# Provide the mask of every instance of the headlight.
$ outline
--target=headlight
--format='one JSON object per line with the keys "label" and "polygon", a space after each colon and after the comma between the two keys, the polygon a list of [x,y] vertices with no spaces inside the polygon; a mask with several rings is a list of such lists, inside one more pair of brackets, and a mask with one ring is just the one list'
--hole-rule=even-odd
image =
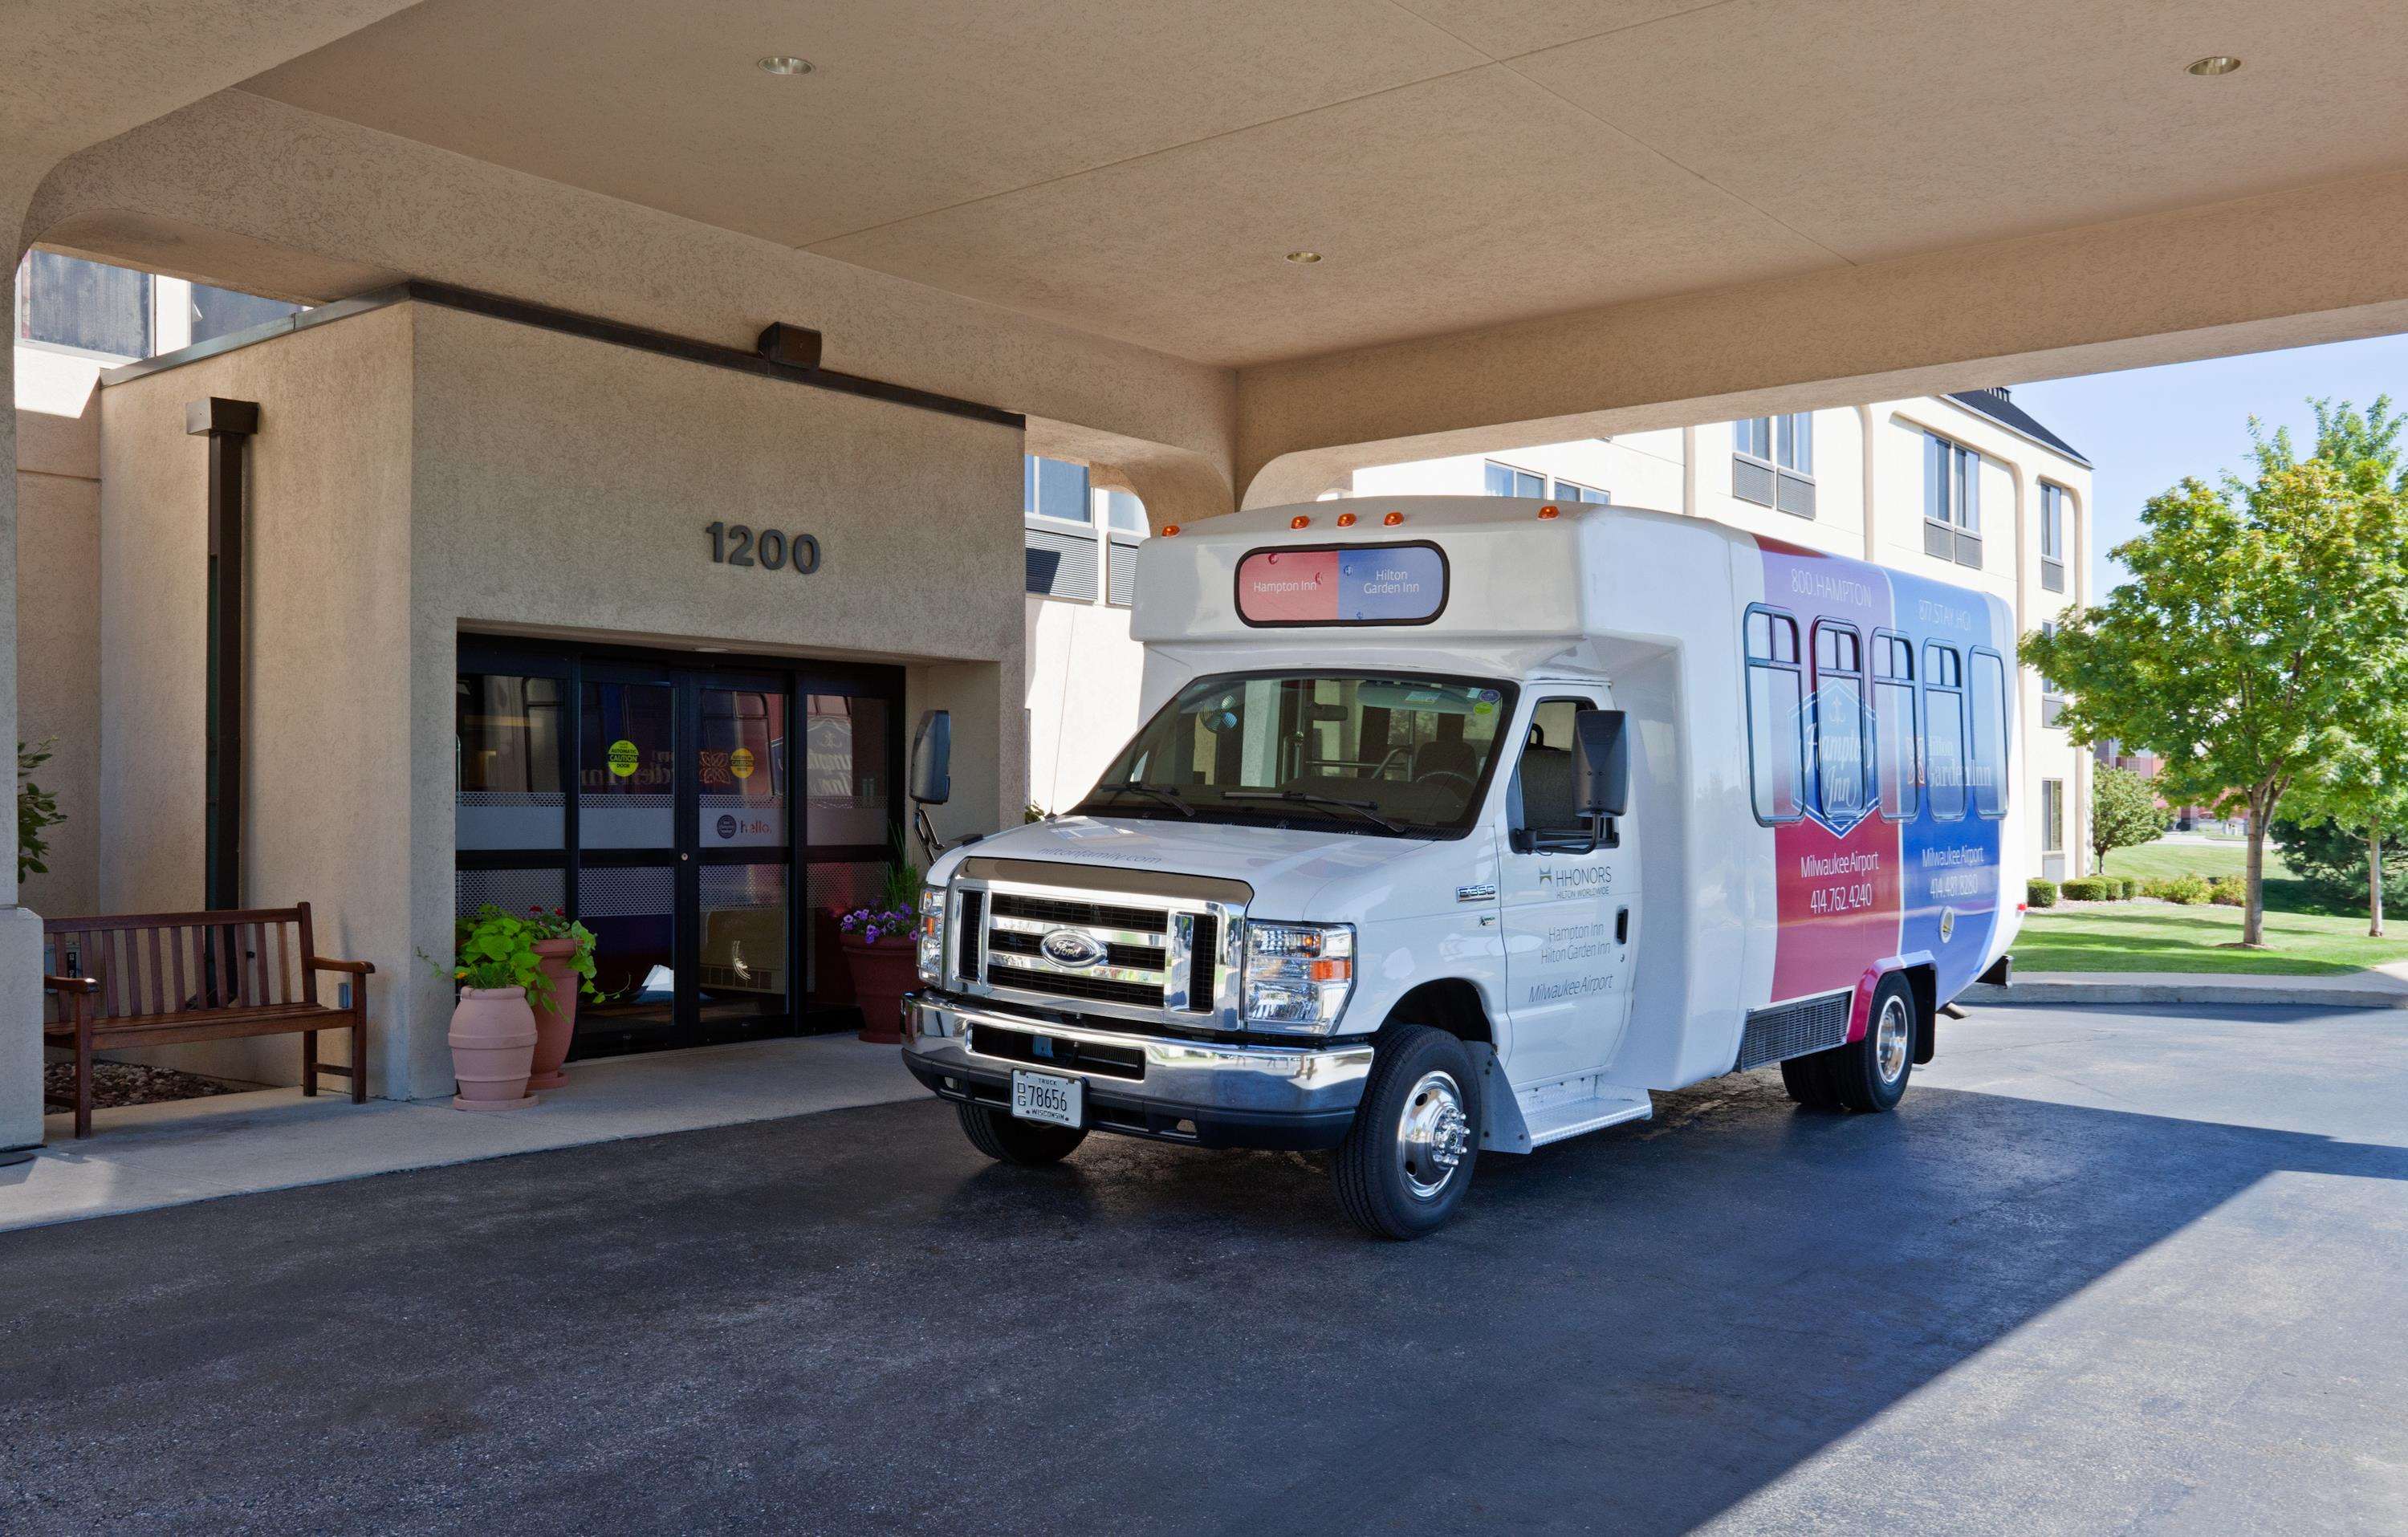
{"label": "headlight", "polygon": [[941,983],[943,972],[946,891],[941,885],[923,885],[919,900],[917,937],[917,974],[924,984],[934,985]]}
{"label": "headlight", "polygon": [[1352,991],[1354,933],[1351,926],[1283,924],[1250,921],[1247,925],[1242,1012],[1246,1027],[1324,1035],[1335,1025]]}

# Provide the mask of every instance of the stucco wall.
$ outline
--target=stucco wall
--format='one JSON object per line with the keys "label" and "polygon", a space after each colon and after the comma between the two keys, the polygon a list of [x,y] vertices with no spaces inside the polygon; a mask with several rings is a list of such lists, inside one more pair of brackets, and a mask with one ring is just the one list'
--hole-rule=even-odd
{"label": "stucco wall", "polygon": [[20,891],[22,904],[49,916],[96,912],[100,840],[99,823],[99,408],[88,386],[79,400],[46,402],[55,409],[17,410],[17,674],[19,738],[32,744],[50,740],[51,757],[34,776],[53,796],[67,821],[48,832],[47,873],[29,875]]}
{"label": "stucco wall", "polygon": [[[635,643],[905,663],[908,714],[939,706],[954,711],[955,797],[936,818],[947,834],[993,829],[1025,803],[1019,575],[1021,434],[1007,428],[701,366],[429,306],[416,306],[412,654],[411,923],[416,947],[441,954],[452,928],[453,679],[460,629],[567,634]],[[816,535],[824,553],[814,575],[711,564],[706,525],[714,520]],[[449,1091],[448,1052],[439,1027],[412,1031],[406,1078],[419,1095]],[[443,988],[421,983],[420,1009],[449,1013]]]}
{"label": "stucco wall", "polygon": [[[450,1093],[448,988],[418,956],[447,954],[453,911],[453,679],[462,629],[904,664],[908,710],[953,710],[956,797],[937,817],[947,835],[995,827],[1025,803],[1018,486],[1021,435],[1010,429],[717,369],[428,306],[405,304],[111,387],[104,395],[103,906],[187,908],[200,900],[205,441],[183,435],[183,402],[211,394],[260,401],[263,425],[251,450],[248,859],[252,900],[316,904],[323,950],[377,963],[370,1086],[394,1098]],[[712,565],[705,524],[715,519],[816,534],[824,554],[815,575]],[[278,1083],[298,1073],[293,1041],[174,1048],[165,1060]]]}
{"label": "stucco wall", "polygon": [[[102,851],[99,905],[108,912],[185,910],[202,903],[208,440],[184,432],[185,403],[209,395],[257,401],[262,423],[248,450],[244,899],[263,906],[311,902],[322,954],[371,961],[371,1086],[381,1093],[394,1083],[391,1046],[408,1033],[415,962],[406,921],[412,775],[407,717],[411,313],[398,309],[371,313],[108,388],[102,392]],[[292,1037],[161,1049],[146,1058],[260,1083],[296,1081],[299,1047]]]}

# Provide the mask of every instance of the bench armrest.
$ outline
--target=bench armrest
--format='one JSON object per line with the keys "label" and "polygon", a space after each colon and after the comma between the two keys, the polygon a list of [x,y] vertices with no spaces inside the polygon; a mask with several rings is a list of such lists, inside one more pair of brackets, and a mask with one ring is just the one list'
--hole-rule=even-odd
{"label": "bench armrest", "polygon": [[97,994],[100,984],[94,978],[44,975],[43,982],[44,990],[70,993]]}
{"label": "bench armrest", "polygon": [[375,970],[373,964],[362,961],[338,960],[317,956],[309,956],[307,961],[308,966],[316,970],[345,973],[363,977],[373,974]]}

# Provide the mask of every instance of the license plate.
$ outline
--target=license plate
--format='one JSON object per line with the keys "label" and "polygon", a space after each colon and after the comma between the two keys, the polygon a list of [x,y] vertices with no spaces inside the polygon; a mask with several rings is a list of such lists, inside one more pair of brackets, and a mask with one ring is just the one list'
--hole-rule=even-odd
{"label": "license plate", "polygon": [[1011,1112],[1018,1118],[1052,1123],[1074,1128],[1082,1126],[1083,1081],[1077,1078],[1017,1070],[1013,1071]]}

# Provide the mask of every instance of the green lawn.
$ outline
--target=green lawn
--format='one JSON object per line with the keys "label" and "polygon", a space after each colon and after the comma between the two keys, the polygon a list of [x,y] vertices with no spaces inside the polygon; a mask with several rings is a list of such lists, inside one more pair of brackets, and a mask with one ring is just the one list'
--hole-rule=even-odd
{"label": "green lawn", "polygon": [[[2271,950],[2239,950],[2242,909],[2211,905],[2185,907],[2155,902],[2076,904],[2029,912],[2014,947],[2016,969],[2023,971],[2161,971],[2207,973],[2337,974],[2408,958],[2408,927],[2394,921],[2395,937],[2370,939],[2364,911],[2322,904],[2294,877],[2271,845],[2268,850],[2266,935]],[[2245,863],[2245,844],[2156,844],[2114,851],[2105,863],[2109,874],[2142,878],[2242,873]]]}
{"label": "green lawn", "polygon": [[[2158,842],[2112,851],[2104,862],[2107,874],[2141,878],[2169,878],[2186,874],[2207,876],[2243,873],[2246,860],[2246,842],[2223,840],[2213,845]],[[2282,861],[2280,851],[2270,841],[2266,852],[2268,879],[2287,879],[2291,871]]]}

